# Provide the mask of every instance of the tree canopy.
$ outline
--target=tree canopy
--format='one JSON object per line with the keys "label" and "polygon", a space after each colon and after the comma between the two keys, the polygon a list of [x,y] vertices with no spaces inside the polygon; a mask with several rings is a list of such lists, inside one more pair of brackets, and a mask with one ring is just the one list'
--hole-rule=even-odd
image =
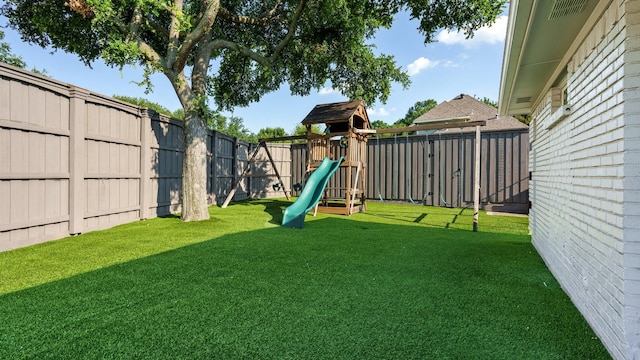
{"label": "tree canopy", "polygon": [[[390,94],[392,82],[408,85],[409,77],[395,62],[391,55],[384,54],[376,55],[367,41],[372,39],[377,29],[391,27],[396,12],[409,11],[412,17],[420,20],[419,30],[425,37],[425,42],[430,42],[438,29],[461,29],[469,37],[480,27],[493,22],[502,10],[505,0],[268,0],[258,1],[236,0],[6,0],[0,11],[9,21],[9,26],[18,30],[25,41],[77,54],[87,65],[100,57],[111,66],[142,65],[147,75],[156,72],[164,73],[170,81],[185,111],[184,136],[185,150],[183,165],[182,216],[184,220],[208,219],[206,184],[206,139],[208,100],[212,99],[218,109],[231,109],[236,106],[245,106],[286,84],[293,95],[304,95],[329,84],[351,99],[361,99],[370,105],[379,99],[384,103]],[[152,88],[148,75],[140,83]]]}
{"label": "tree canopy", "polygon": [[378,120],[371,121],[371,125],[370,123],[372,129],[383,129],[390,128],[391,126],[382,120]]}
{"label": "tree canopy", "polygon": [[[25,68],[27,64],[23,61],[22,57],[13,53],[9,44],[4,41],[0,41],[0,61],[20,68]],[[0,31],[0,40],[4,40],[5,35],[3,31]]]}
{"label": "tree canopy", "polygon": [[[425,35],[425,42],[431,41],[436,31],[442,28],[461,29],[470,37],[478,27],[494,21],[505,1],[495,0],[443,0],[426,2],[419,0],[269,0],[262,1],[164,0],[53,0],[49,1],[7,0],[0,11],[9,19],[10,26],[19,30],[25,40],[77,54],[87,64],[101,57],[110,65],[143,64],[149,73],[162,71],[183,92],[190,78],[183,72],[188,66],[203,64],[203,68],[194,67],[190,82],[204,88],[190,90],[205,90],[221,108],[227,109],[259,100],[263,94],[278,89],[282,83],[288,84],[292,94],[305,95],[329,82],[351,99],[361,99],[370,104],[379,99],[384,102],[389,95],[391,82],[408,83],[408,78],[389,55],[376,56],[365,40],[371,39],[379,27],[391,27],[394,13],[408,9],[412,16],[420,20],[419,31]],[[212,58],[220,62],[216,70],[209,66]]]}
{"label": "tree canopy", "polygon": [[498,102],[487,97],[483,97],[481,100],[482,102],[495,108],[498,109]]}
{"label": "tree canopy", "polygon": [[[0,30],[0,62],[1,62],[24,69],[27,69],[27,64],[20,55],[13,53],[10,45],[8,42],[4,41],[5,33]],[[34,67],[29,71],[42,75],[47,75],[46,69],[41,70]]]}
{"label": "tree canopy", "polygon": [[[300,124],[296,126],[296,128],[292,131],[291,135],[295,136],[302,135],[306,135],[307,129],[305,125]],[[319,124],[312,124],[311,127],[311,132],[315,134],[316,134],[324,135],[324,131]]]}
{"label": "tree canopy", "polygon": [[261,128],[256,136],[260,139],[273,138],[278,137],[282,137],[287,135],[285,129],[281,127],[277,127],[271,128],[272,127],[268,127],[264,128]]}
{"label": "tree canopy", "polygon": [[420,101],[416,102],[413,106],[409,108],[404,118],[403,118],[395,122],[393,127],[398,126],[398,127],[405,126],[410,126],[414,120],[428,111],[437,106],[437,101],[433,99],[427,99],[429,100]]}
{"label": "tree canopy", "polygon": [[112,97],[119,100],[141,107],[145,107],[152,110],[170,117],[174,116],[173,112],[172,112],[165,107],[159,104],[143,98],[138,97],[134,97],[123,95],[113,95]]}

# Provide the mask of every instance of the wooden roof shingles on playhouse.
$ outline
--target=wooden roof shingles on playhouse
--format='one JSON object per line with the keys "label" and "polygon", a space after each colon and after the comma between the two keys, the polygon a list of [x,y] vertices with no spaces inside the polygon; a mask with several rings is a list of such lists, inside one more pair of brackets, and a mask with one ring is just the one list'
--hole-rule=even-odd
{"label": "wooden roof shingles on playhouse", "polygon": [[[423,125],[435,120],[469,117],[469,121],[486,120],[486,125],[480,130],[484,132],[492,131],[527,129],[529,127],[511,116],[498,116],[498,110],[491,106],[480,101],[469,95],[462,94],[449,101],[446,101],[441,103],[413,121],[415,125]],[[468,132],[475,131],[474,127],[464,127],[461,132]]]}
{"label": "wooden roof shingles on playhouse", "polygon": [[302,125],[322,124],[326,124],[331,127],[331,132],[347,131],[352,127],[360,129],[370,129],[370,124],[365,104],[363,100],[349,101],[316,105],[302,121]]}

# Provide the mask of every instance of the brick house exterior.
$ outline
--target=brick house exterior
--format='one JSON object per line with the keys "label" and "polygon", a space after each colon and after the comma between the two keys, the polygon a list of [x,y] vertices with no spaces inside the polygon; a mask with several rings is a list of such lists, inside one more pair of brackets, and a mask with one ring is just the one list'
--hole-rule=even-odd
{"label": "brick house exterior", "polygon": [[640,359],[640,1],[624,0],[537,1],[533,0],[511,1],[499,100],[501,114],[531,114],[530,135],[530,202],[530,228],[534,245],[566,292],[616,359]]}

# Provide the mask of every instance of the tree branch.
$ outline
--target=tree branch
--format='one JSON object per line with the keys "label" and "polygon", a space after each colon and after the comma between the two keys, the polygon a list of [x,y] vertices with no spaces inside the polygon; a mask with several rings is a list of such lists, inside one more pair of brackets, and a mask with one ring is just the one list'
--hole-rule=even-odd
{"label": "tree branch", "polygon": [[[175,48],[179,49],[177,56],[173,62],[174,69],[182,69],[186,64],[189,55],[196,45],[211,28],[214,23],[220,9],[220,0],[204,0],[206,6],[203,12],[203,16],[199,20],[195,28],[190,32],[187,35],[182,42],[182,45]],[[176,6],[179,2],[182,4],[181,0],[176,1]],[[176,44],[169,44],[170,47],[178,45]]]}
{"label": "tree branch", "polygon": [[277,0],[275,4],[272,9],[261,16],[262,17],[270,17],[274,15],[281,2],[281,0]]}
{"label": "tree branch", "polygon": [[141,23],[142,16],[139,8],[134,9],[134,15],[131,22],[128,26],[118,18],[114,18],[113,21],[124,36],[126,42],[133,41],[137,44],[142,56],[149,62],[155,62],[161,65],[161,56],[147,43],[140,38],[139,34],[139,30]]}
{"label": "tree branch", "polygon": [[212,54],[212,49],[211,32],[209,32],[204,36],[203,40],[198,48],[198,53],[196,57],[196,61],[193,65],[192,76],[192,90],[197,93],[205,93],[207,82],[207,73],[209,64]]}
{"label": "tree branch", "polygon": [[211,49],[227,49],[232,50],[238,52],[247,57],[259,63],[264,66],[271,67],[271,62],[270,58],[268,58],[248,48],[231,41],[218,39],[211,41]]}
{"label": "tree branch", "polygon": [[153,32],[162,36],[169,38],[169,31],[161,26],[149,16],[147,16],[146,19],[147,24]]}
{"label": "tree branch", "polygon": [[161,64],[162,57],[147,43],[140,38],[139,33],[143,18],[142,10],[138,5],[134,10],[132,19],[128,26],[118,18],[113,19],[120,30],[125,36],[125,42],[135,41],[142,55],[147,62]]}
{"label": "tree branch", "polygon": [[301,0],[291,22],[290,23],[287,30],[287,33],[280,43],[277,46],[273,54],[269,58],[269,62],[272,62],[280,56],[280,54],[284,48],[292,39],[295,33],[297,26],[298,21],[301,17],[305,7],[308,0]]}
{"label": "tree branch", "polygon": [[131,37],[136,38],[140,37],[139,36],[139,30],[142,23],[143,15],[142,17],[142,12],[139,5],[134,8],[133,16],[129,25],[129,32],[126,36],[125,38],[127,42],[131,40]]}
{"label": "tree branch", "polygon": [[169,11],[171,15],[171,19],[169,29],[167,46],[166,57],[166,62],[167,62],[165,66],[174,68],[174,70],[178,70],[178,68],[173,67],[178,56],[178,52],[180,48],[180,23],[179,14],[173,9],[182,9],[183,4],[183,0],[177,0],[173,3],[173,7],[169,7]]}
{"label": "tree branch", "polygon": [[240,24],[257,25],[264,26],[268,25],[273,16],[276,12],[277,8],[281,5],[281,0],[277,0],[275,4],[272,9],[256,17],[242,15],[238,15],[231,12],[227,9],[223,7],[220,8],[220,16],[226,20],[231,22]]}
{"label": "tree branch", "polygon": [[162,61],[162,57],[148,44],[142,40],[138,38],[136,41],[136,43],[142,54],[146,59],[149,62],[153,63],[162,64],[161,59]]}
{"label": "tree branch", "polygon": [[[301,17],[308,0],[300,0],[299,4],[287,28],[287,33],[277,46],[273,53],[268,57],[232,41],[219,39],[211,41],[211,49],[229,49],[240,53],[246,57],[249,58],[266,67],[271,67],[274,61],[278,58],[285,47],[294,37],[298,22]],[[220,15],[223,16],[223,10],[221,7],[220,11]],[[276,8],[274,7],[269,13],[275,12]],[[238,19],[245,18],[249,19],[249,17],[238,17]],[[281,3],[278,0],[276,7]],[[251,23],[252,24],[258,24],[259,22]],[[265,21],[268,18],[264,18]]]}

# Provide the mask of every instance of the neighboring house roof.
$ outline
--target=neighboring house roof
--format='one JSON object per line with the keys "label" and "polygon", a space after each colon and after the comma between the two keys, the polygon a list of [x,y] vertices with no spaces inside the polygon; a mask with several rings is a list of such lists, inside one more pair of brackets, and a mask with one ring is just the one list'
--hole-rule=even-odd
{"label": "neighboring house roof", "polygon": [[611,2],[600,0],[552,1],[524,0],[512,1],[509,8],[509,17],[503,62],[500,88],[499,103],[500,114],[528,114],[539,103],[551,86],[558,86],[554,83],[564,75],[569,59],[568,54],[572,53],[571,48],[582,41],[588,32],[582,29],[590,29],[599,16],[590,16],[601,11]]}
{"label": "neighboring house roof", "polygon": [[[486,125],[480,128],[482,132],[527,129],[529,127],[511,116],[498,116],[498,112],[496,108],[476,99],[470,95],[462,94],[449,101],[442,102],[432,109],[414,120],[414,124],[423,124],[435,120],[469,117],[471,121],[486,120]],[[462,132],[468,132],[475,131],[475,127],[462,128]],[[451,129],[447,132],[455,131],[458,132],[458,129]],[[444,129],[437,132],[445,132],[448,130]]]}

